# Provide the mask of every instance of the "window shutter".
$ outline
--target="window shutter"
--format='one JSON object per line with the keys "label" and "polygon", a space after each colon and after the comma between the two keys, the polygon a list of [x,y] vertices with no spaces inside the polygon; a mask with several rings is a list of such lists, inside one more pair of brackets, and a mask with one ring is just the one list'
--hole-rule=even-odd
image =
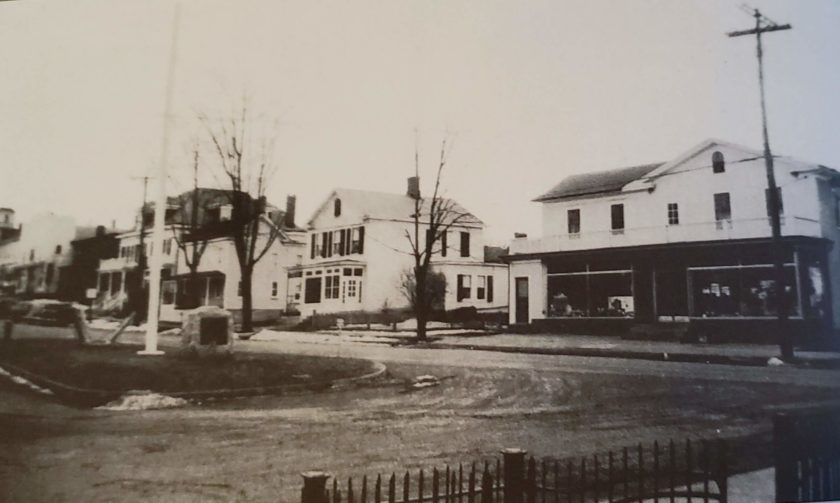
{"label": "window shutter", "polygon": [[359,227],[359,254],[363,254],[364,252],[364,246],[365,228],[366,227],[363,226]]}
{"label": "window shutter", "polygon": [[487,276],[487,286],[486,284],[487,291],[486,295],[488,303],[493,301],[493,276]]}
{"label": "window shutter", "polygon": [[310,252],[311,257],[309,258],[314,259],[316,254],[317,240],[317,234],[312,233],[311,238],[311,254]]}
{"label": "window shutter", "polygon": [[346,229],[341,229],[340,232],[339,253],[341,256],[345,255],[346,239]]}
{"label": "window shutter", "polygon": [[458,275],[457,278],[457,301],[459,302],[463,299],[462,295],[463,289],[463,275]]}
{"label": "window shutter", "polygon": [[447,237],[448,231],[443,231],[441,234],[441,255],[442,257],[446,257],[447,253]]}
{"label": "window shutter", "polygon": [[333,255],[333,232],[331,231],[327,233],[327,256],[330,257]]}

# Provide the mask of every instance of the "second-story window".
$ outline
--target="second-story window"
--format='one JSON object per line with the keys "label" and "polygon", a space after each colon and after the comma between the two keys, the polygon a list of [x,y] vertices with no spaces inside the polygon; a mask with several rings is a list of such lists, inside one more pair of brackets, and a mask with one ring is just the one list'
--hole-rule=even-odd
{"label": "second-story window", "polygon": [[679,225],[679,210],[678,203],[667,203],[667,211],[668,225]]}
{"label": "second-story window", "polygon": [[334,231],[332,237],[332,255],[344,255],[343,250],[345,249],[341,246],[344,244],[343,238],[344,232],[343,230],[340,231]]}
{"label": "second-story window", "polygon": [[580,209],[571,209],[567,211],[567,224],[568,234],[579,234],[581,226],[581,220]]}
{"label": "second-story window", "polygon": [[470,257],[470,233],[465,231],[460,233],[460,257]]}
{"label": "second-story window", "polygon": [[725,160],[723,155],[720,151],[715,151],[712,155],[712,161],[713,173],[721,173],[725,172]]}
{"label": "second-story window", "polygon": [[714,195],[715,221],[731,220],[731,214],[730,197],[729,193],[716,193]]}
{"label": "second-story window", "polygon": [[623,231],[625,226],[624,217],[624,204],[612,204],[611,207],[611,229],[614,231]]}
{"label": "second-story window", "polygon": [[364,254],[364,233],[365,229],[362,225],[362,227],[353,228],[352,232],[351,253]]}

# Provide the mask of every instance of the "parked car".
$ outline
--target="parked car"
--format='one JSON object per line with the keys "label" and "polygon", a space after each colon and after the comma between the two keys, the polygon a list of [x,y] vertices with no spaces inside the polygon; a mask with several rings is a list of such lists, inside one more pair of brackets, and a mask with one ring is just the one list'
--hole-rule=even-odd
{"label": "parked car", "polygon": [[72,324],[77,315],[77,310],[73,303],[58,301],[47,299],[38,299],[29,301],[20,301],[12,305],[10,309],[10,318],[17,323],[22,323],[38,325],[63,327]]}

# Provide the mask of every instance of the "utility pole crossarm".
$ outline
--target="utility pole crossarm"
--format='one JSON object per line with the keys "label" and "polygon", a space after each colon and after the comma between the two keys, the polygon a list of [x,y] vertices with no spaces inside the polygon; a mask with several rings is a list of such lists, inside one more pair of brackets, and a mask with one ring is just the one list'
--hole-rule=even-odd
{"label": "utility pole crossarm", "polygon": [[788,24],[782,25],[773,25],[755,29],[744,30],[729,32],[727,35],[730,37],[735,37],[749,35],[756,35],[761,33],[786,30],[792,29],[792,25]]}

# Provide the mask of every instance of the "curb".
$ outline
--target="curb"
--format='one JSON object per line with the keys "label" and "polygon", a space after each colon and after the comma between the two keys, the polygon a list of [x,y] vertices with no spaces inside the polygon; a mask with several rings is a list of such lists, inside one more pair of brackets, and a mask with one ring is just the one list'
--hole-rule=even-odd
{"label": "curb", "polygon": [[[587,348],[552,348],[509,346],[441,344],[437,343],[423,346],[424,349],[460,349],[509,353],[611,358],[622,359],[631,359],[666,362],[718,364],[755,367],[767,367],[767,358],[755,356],[731,356],[715,354],[678,353]],[[834,360],[819,361],[815,360],[805,360],[786,366],[797,368],[824,369],[835,369],[840,368],[840,361]],[[399,347],[413,347],[406,344]]]}
{"label": "curb", "polygon": [[[372,372],[360,376],[344,378],[323,382],[299,383],[260,387],[223,389],[200,391],[168,392],[151,391],[167,396],[189,400],[203,400],[234,398],[267,395],[280,395],[303,391],[324,391],[332,388],[339,389],[347,386],[379,377],[386,372],[387,368],[382,362],[371,361],[375,368]],[[0,368],[4,368],[12,377],[21,377],[43,388],[51,390],[56,397],[63,401],[82,407],[94,407],[114,400],[131,390],[112,391],[83,388],[79,388],[59,382],[6,363],[0,363]]]}
{"label": "curb", "polygon": [[58,398],[62,401],[72,403],[70,404],[86,407],[91,407],[114,400],[120,396],[122,392],[80,388],[65,384],[31,372],[13,365],[6,363],[0,363],[0,366],[6,370],[13,376],[19,376],[43,388],[49,389]]}
{"label": "curb", "polygon": [[330,382],[330,386],[336,388],[346,387],[350,385],[365,381],[372,380],[381,376],[387,371],[387,367],[383,363],[371,360],[375,367],[375,370],[367,374],[361,376],[337,379]]}

